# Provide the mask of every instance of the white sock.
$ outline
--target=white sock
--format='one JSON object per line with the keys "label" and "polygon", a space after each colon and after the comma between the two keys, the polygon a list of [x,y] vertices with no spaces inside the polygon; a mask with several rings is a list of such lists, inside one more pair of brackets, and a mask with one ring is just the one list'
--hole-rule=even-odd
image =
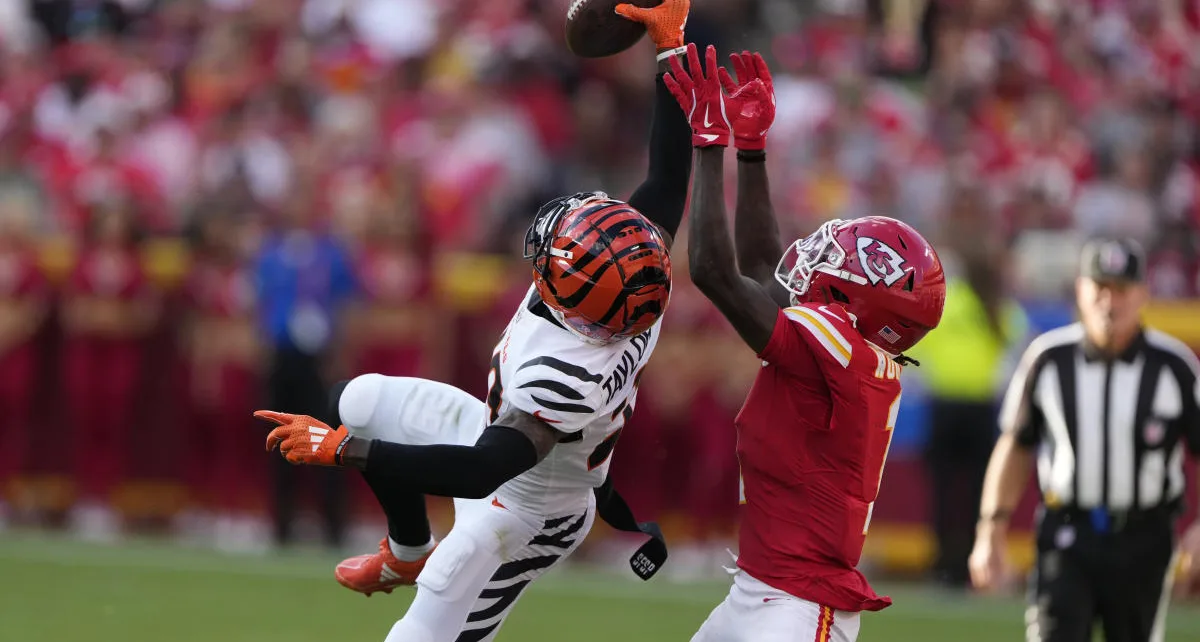
{"label": "white sock", "polygon": [[419,546],[409,546],[401,545],[389,537],[388,541],[391,552],[400,560],[406,562],[415,562],[425,557],[434,547],[436,542],[432,537],[427,543]]}

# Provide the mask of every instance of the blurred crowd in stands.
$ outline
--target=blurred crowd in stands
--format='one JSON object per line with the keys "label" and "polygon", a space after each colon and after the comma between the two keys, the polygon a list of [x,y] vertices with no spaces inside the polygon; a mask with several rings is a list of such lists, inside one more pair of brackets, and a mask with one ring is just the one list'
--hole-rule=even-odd
{"label": "blurred crowd in stands", "polygon": [[[359,480],[341,471],[299,471],[262,451],[265,429],[249,416],[257,408],[319,413],[330,382],[365,371],[437,378],[482,395],[491,346],[529,282],[518,240],[536,206],[556,195],[595,188],[626,198],[643,173],[654,63],[647,40],[613,58],[586,61],[570,55],[561,38],[566,0],[0,0],[0,489],[0,520],[33,523],[60,520],[83,535],[103,539],[151,520],[239,551],[295,540],[295,515],[313,508],[323,515],[326,541],[341,545],[360,518],[378,527],[377,512]],[[1066,300],[1079,239],[1098,232],[1134,236],[1152,250],[1152,285],[1159,298],[1200,295],[1200,137],[1200,1],[1178,0],[695,0],[688,34],[721,50],[762,50],[774,74],[779,113],[768,146],[772,186],[785,236],[805,235],[826,219],[881,213],[908,221],[932,237],[950,268],[979,299],[997,348],[996,359],[980,361],[990,388],[1023,335],[999,320],[1011,300]],[[725,542],[736,518],[737,473],[731,423],[758,364],[687,280],[683,252],[677,251],[676,291],[634,420],[613,464],[637,510],[678,520],[695,541]]]}

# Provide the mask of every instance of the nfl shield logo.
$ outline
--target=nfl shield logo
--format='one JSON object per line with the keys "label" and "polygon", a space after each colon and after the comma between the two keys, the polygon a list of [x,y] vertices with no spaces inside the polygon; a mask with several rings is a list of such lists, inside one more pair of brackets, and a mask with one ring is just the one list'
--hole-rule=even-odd
{"label": "nfl shield logo", "polygon": [[1162,421],[1157,418],[1151,418],[1145,424],[1143,433],[1145,444],[1152,446],[1160,444],[1165,436],[1166,429]]}

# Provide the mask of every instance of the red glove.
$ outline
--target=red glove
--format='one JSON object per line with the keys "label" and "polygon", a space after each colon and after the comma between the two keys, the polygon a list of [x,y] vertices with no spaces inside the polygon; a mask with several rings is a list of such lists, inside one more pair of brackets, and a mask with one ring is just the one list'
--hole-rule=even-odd
{"label": "red glove", "polygon": [[[730,97],[727,101],[727,113],[735,139],[735,147],[740,150],[764,150],[766,145],[766,134],[775,118],[775,100],[772,78],[765,62],[760,54],[745,51],[740,54],[731,54],[730,58],[737,77],[736,84],[724,66],[718,69],[719,80]],[[751,91],[747,88],[757,79],[761,81],[766,96],[757,90]],[[738,102],[731,99],[742,91],[746,90]]]}
{"label": "red glove", "polygon": [[692,143],[694,147],[729,146],[731,127],[725,112],[725,102],[718,77],[715,48],[710,45],[706,51],[707,75],[701,65],[695,44],[690,42],[687,46],[688,69],[685,71],[677,56],[670,57],[669,61],[672,71],[664,75],[664,83],[686,114],[693,131]]}
{"label": "red glove", "polygon": [[323,422],[306,415],[298,415],[261,410],[254,413],[255,417],[276,423],[280,426],[272,430],[268,436],[266,446],[268,452],[278,446],[281,452],[290,463],[329,466],[341,466],[341,454],[351,437],[344,425],[334,430]]}

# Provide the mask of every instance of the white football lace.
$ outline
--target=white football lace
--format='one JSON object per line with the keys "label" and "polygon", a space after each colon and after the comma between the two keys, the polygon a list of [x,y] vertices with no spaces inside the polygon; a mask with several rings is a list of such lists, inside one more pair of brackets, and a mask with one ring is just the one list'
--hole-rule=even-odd
{"label": "white football lace", "polygon": [[567,16],[568,19],[574,19],[575,16],[582,7],[582,6],[586,4],[588,0],[575,0],[568,9]]}

